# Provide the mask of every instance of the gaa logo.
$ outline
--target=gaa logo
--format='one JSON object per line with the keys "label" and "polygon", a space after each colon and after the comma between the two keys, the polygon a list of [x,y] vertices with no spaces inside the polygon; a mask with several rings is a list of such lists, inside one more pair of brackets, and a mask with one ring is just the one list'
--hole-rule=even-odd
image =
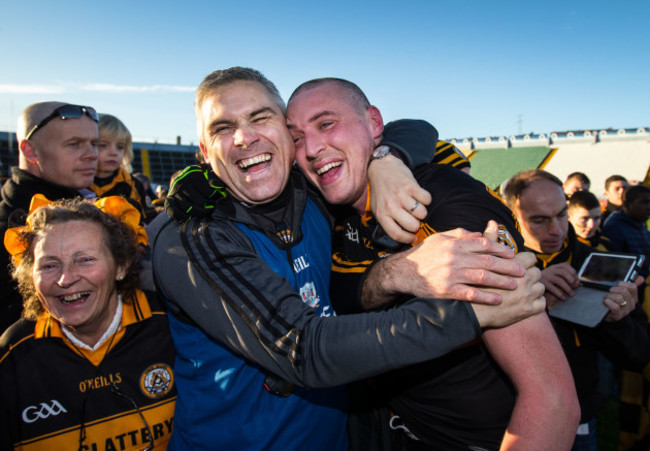
{"label": "gaa logo", "polygon": [[172,390],[174,382],[173,372],[170,366],[166,364],[154,364],[146,369],[142,374],[140,380],[140,387],[142,392],[149,398],[160,398],[167,394]]}
{"label": "gaa logo", "polygon": [[25,423],[33,423],[39,419],[43,419],[63,413],[67,413],[67,411],[57,400],[52,400],[49,404],[45,402],[39,404],[39,406],[30,406],[24,409],[22,413],[22,418]]}

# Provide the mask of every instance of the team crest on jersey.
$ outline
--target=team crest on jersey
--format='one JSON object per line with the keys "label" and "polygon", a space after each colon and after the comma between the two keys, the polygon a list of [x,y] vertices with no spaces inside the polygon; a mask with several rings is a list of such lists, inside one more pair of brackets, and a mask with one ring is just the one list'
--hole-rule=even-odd
{"label": "team crest on jersey", "polygon": [[142,392],[149,398],[159,398],[164,396],[172,390],[174,382],[174,378],[172,369],[169,365],[162,363],[149,366],[143,373],[140,378],[140,387]]}
{"label": "team crest on jersey", "polygon": [[320,304],[320,298],[317,294],[315,284],[312,282],[308,282],[300,288],[300,294],[303,302],[313,308],[318,308]]}
{"label": "team crest on jersey", "polygon": [[504,225],[498,224],[498,235],[497,242],[505,245],[511,249],[516,253],[517,251],[517,247],[516,243],[514,239],[510,233]]}

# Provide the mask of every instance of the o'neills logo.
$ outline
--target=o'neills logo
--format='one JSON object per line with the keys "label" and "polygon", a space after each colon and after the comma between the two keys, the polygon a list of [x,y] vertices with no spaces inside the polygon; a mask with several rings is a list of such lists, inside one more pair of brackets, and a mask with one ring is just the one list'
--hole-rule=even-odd
{"label": "o'neills logo", "polygon": [[140,378],[140,387],[142,391],[147,397],[154,398],[159,398],[170,392],[173,387],[174,382],[173,371],[169,365],[160,363],[162,364],[155,364],[147,368],[142,374]]}
{"label": "o'neills logo", "polygon": [[122,382],[121,374],[119,372],[115,373],[111,373],[106,376],[102,375],[91,379],[85,379],[79,383],[79,389],[82,393],[88,390],[93,390],[113,386]]}

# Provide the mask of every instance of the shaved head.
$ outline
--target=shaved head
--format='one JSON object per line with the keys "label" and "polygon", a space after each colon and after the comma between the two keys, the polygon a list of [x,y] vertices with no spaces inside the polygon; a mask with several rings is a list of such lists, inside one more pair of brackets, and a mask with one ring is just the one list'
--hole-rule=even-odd
{"label": "shaved head", "polygon": [[345,95],[345,101],[355,108],[360,113],[364,113],[371,105],[364,92],[355,84],[347,80],[333,77],[326,77],[324,78],[314,79],[303,83],[295,89],[288,101],[288,105],[302,92],[317,88],[323,85],[332,84],[337,86],[342,90]]}
{"label": "shaved head", "polygon": [[42,121],[46,117],[52,113],[56,109],[67,104],[66,102],[52,101],[47,101],[45,102],[40,102],[32,104],[25,108],[18,119],[16,133],[17,139],[19,144],[27,135],[31,129]]}
{"label": "shaved head", "polygon": [[[98,155],[97,145],[98,129],[96,119],[86,112],[82,114],[83,108],[89,108],[71,105],[79,109],[79,116],[64,117],[60,115],[51,116],[56,110],[70,104],[66,102],[48,101],[33,104],[24,109],[18,120],[16,133],[20,152],[19,153],[18,168],[57,185],[75,189],[87,188],[92,184],[97,165]],[[48,122],[36,129],[34,128],[48,118]]]}

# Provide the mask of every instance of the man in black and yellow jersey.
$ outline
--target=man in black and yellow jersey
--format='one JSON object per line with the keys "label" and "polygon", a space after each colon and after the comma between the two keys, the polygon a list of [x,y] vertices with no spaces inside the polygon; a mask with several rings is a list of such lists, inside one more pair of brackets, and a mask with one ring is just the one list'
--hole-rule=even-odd
{"label": "man in black and yellow jersey", "polygon": [[[609,310],[605,320],[595,327],[591,328],[552,317],[552,322],[568,359],[574,378],[581,409],[581,420],[576,437],[576,444],[580,443],[586,449],[595,449],[596,444],[595,421],[599,403],[598,384],[598,351],[602,352],[610,360],[626,369],[639,370],[650,360],[650,344],[647,334],[647,320],[639,302],[635,283],[621,282],[604,295],[603,302]],[[579,284],[577,272],[584,261],[593,249],[577,240],[575,233],[569,225],[566,202],[561,181],[553,175],[540,169],[530,169],[518,173],[509,180],[504,191],[505,199],[515,214],[521,226],[526,248],[536,253],[545,289],[548,308],[572,296]]]}
{"label": "man in black and yellow jersey", "polygon": [[[505,328],[485,331],[481,340],[434,360],[386,374],[372,380],[379,389],[374,394],[389,406],[394,415],[384,423],[384,431],[390,427],[395,431],[393,438],[400,449],[504,449],[514,446],[529,449],[565,449],[573,440],[573,431],[566,433],[566,424],[577,424],[577,404],[568,366],[546,315],[540,314]],[[426,278],[416,277],[417,265],[408,263],[410,257],[421,245],[398,252],[379,236],[371,218],[366,168],[370,159],[383,157],[381,150],[372,153],[382,134],[383,122],[378,109],[371,105],[359,87],[346,80],[327,78],[306,82],[296,89],[288,102],[287,123],[296,147],[296,161],[309,181],[319,189],[330,204],[346,204],[351,207],[339,230],[339,248],[334,258],[331,290],[336,312],[382,309],[398,305],[413,296],[426,296],[439,287],[429,287]],[[514,219],[506,207],[481,183],[449,165],[431,164],[414,171],[417,181],[433,196],[428,208],[415,203],[410,210],[425,208],[426,216],[417,235],[418,241],[430,235],[460,227],[481,233],[492,218],[500,223],[492,225],[492,233],[516,250],[522,249],[523,243]],[[370,266],[377,275],[374,283],[362,283]],[[367,434],[367,441],[373,440],[373,434]]]}

